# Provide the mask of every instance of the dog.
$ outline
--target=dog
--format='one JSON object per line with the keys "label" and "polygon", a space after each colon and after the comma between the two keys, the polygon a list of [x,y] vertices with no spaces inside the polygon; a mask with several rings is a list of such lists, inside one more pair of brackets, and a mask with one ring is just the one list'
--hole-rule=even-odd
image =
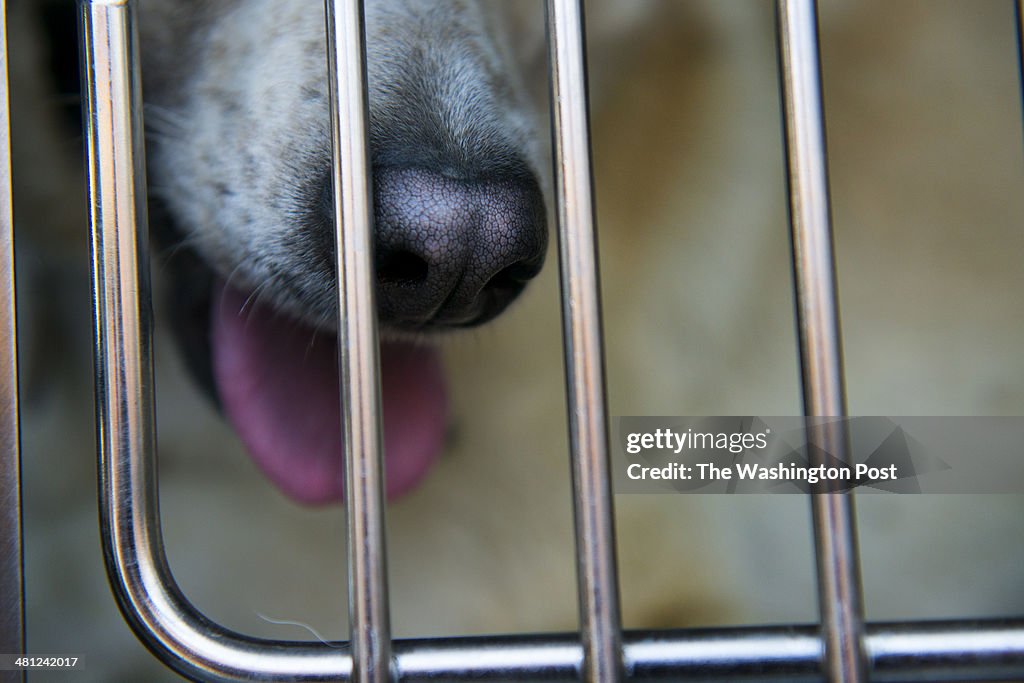
{"label": "dog", "polygon": [[[574,630],[576,623],[574,560],[556,282],[546,215],[551,210],[542,4],[369,0],[367,34],[379,302],[384,348],[385,435],[392,502],[388,510],[392,613],[398,637]],[[330,370],[311,378],[271,350],[314,361],[334,356],[323,15],[317,2],[144,2],[140,3],[155,266],[163,309],[156,344],[162,518],[169,562],[185,595],[212,619],[241,632],[282,639],[345,638],[343,525],[336,510],[294,504],[335,502],[342,488],[334,456],[283,466],[282,455],[309,453],[291,426],[307,415],[333,443],[338,404],[296,412],[298,388],[255,406],[244,387],[282,387],[273,371],[302,380],[302,391],[334,396]],[[591,104],[606,340],[610,415],[799,414],[771,11],[764,3],[588,2]],[[1021,253],[1018,147],[1004,141],[1019,132],[1009,7],[995,3],[836,2],[822,3],[822,41],[838,266],[852,414],[1020,414],[1024,406],[1018,350],[1024,335],[1014,294],[1024,283],[1013,254]],[[15,158],[23,215],[61,216],[34,222],[60,236],[19,242],[22,311],[48,311],[40,325],[22,325],[30,338],[79,340],[67,348],[33,344],[26,382],[26,532],[30,648],[89,655],[88,678],[157,680],[168,675],[131,638],[105,593],[92,514],[88,330],[83,213],[52,185],[76,186],[77,158],[50,133],[59,175],[34,158]],[[806,501],[799,497],[630,496],[616,497],[624,625],[650,628],[814,621],[813,566]],[[1021,610],[1019,497],[862,497],[858,501],[868,616],[871,620],[1015,614]],[[429,209],[448,217],[452,205],[501,209],[470,222],[439,220],[458,247],[419,244],[400,227],[433,194],[446,198]],[[405,465],[395,465],[396,429],[387,393],[412,383],[421,395],[397,422],[422,417],[427,437],[408,438]],[[15,93],[15,130],[35,130],[54,102],[25,89]],[[46,569],[73,561],[79,569],[72,580]],[[511,233],[504,256],[478,253]],[[39,50],[22,35],[12,50]]]}
{"label": "dog", "polygon": [[[141,3],[147,109],[156,121],[149,166],[160,205],[155,231],[169,248],[197,254],[182,270],[169,258],[167,271],[184,274],[186,285],[169,287],[182,324],[184,349],[257,462],[285,492],[306,503],[339,500],[342,488],[336,369],[336,290],[330,143],[323,11],[303,3],[228,2],[219,4]],[[368,2],[366,16],[370,154],[373,171],[377,303],[383,339],[383,399],[389,491],[396,495],[415,486],[441,450],[445,432],[444,391],[437,354],[414,340],[481,324],[497,316],[539,271],[547,250],[546,212],[539,182],[540,153],[534,111],[504,26],[511,20],[506,7],[491,3]],[[184,43],[190,65],[176,58]],[[195,291],[197,302],[181,296]]]}

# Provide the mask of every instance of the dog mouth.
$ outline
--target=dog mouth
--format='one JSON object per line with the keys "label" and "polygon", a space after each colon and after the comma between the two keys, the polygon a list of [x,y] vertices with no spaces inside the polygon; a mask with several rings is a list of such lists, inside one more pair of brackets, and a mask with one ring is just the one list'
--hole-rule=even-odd
{"label": "dog mouth", "polygon": [[[547,242],[544,202],[533,176],[514,175],[478,180],[456,180],[423,169],[384,169],[375,171],[375,263],[378,319],[388,333],[380,347],[382,434],[387,495],[392,499],[415,488],[425,477],[443,450],[448,423],[447,392],[438,349],[412,340],[481,325],[496,317],[519,295],[543,263]],[[330,319],[330,298],[322,276],[333,259],[330,222],[325,214],[306,221],[301,231],[318,237],[295,245],[306,271],[289,273],[288,280],[247,289],[225,284],[223,268],[213,268],[197,250],[176,247],[167,266],[170,322],[189,370],[214,400],[259,468],[286,494],[302,504],[324,504],[343,500],[345,484],[337,335],[322,322]],[[180,244],[175,222],[154,203],[158,244]],[[260,277],[242,273],[236,278],[250,288]],[[306,296],[292,299],[295,290]]]}
{"label": "dog mouth", "polygon": [[[258,466],[286,494],[304,504],[323,504],[342,500],[344,492],[344,461],[342,453],[342,422],[339,389],[337,337],[315,329],[255,301],[234,288],[215,281],[210,302],[209,349],[213,383],[225,416]],[[447,424],[447,392],[439,353],[436,348],[405,341],[387,341],[381,344],[381,400],[387,495],[392,499],[413,489],[424,478],[442,451]]]}

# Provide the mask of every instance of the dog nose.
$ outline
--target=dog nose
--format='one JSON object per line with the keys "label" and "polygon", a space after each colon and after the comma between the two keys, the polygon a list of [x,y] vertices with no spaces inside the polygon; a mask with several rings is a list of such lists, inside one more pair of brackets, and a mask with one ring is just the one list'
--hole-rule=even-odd
{"label": "dog nose", "polygon": [[528,173],[477,180],[457,179],[427,169],[382,167],[374,171],[376,258],[379,309],[382,322],[419,329],[443,326],[471,326],[492,319],[512,301],[542,266],[547,244],[546,216],[540,189],[535,179]]}

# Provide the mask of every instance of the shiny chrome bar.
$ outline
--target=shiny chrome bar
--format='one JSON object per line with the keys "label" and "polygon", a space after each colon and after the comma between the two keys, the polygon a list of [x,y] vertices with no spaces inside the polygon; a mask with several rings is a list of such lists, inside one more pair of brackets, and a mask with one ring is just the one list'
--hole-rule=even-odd
{"label": "shiny chrome bar", "polygon": [[[779,0],[777,6],[782,91],[797,320],[805,416],[839,417],[846,414],[840,331],[832,244],[824,114],[822,97],[815,0]],[[853,683],[867,680],[863,640],[863,610],[852,494],[815,493],[811,497],[821,618],[828,680],[837,683]],[[848,437],[843,426],[809,421],[810,443],[822,447],[810,455],[817,463],[824,463],[824,452],[846,460]]]}
{"label": "shiny chrome bar", "polygon": [[[153,383],[144,161],[137,41],[133,0],[81,0],[91,228],[92,232],[102,532],[108,572],[118,603],[133,629],[154,653],[179,672],[199,680],[348,680],[353,664],[346,645],[329,646],[322,643],[288,643],[250,638],[226,630],[196,611],[180,593],[167,566],[161,538],[156,480]],[[369,663],[383,651],[385,667],[370,669],[386,681],[391,671],[387,645],[370,651]],[[371,538],[374,531],[358,527],[355,539]],[[379,622],[365,631],[372,637],[379,635]],[[346,404],[366,405],[365,399]]]}
{"label": "shiny chrome bar", "polygon": [[[625,680],[650,682],[721,681],[809,683],[828,680],[823,672],[822,645],[818,627],[811,625],[624,633]],[[891,683],[915,681],[995,681],[1022,680],[1024,669],[1024,621],[931,622],[915,624],[881,624],[868,626],[865,642],[872,666],[872,683]],[[402,683],[427,683],[431,681],[558,681],[566,683],[579,681],[584,651],[573,633],[556,635],[442,639],[394,642],[399,678]]]}
{"label": "shiny chrome bar", "polygon": [[590,146],[582,0],[548,0],[548,35],[551,65],[554,165],[558,211],[560,271],[577,556],[578,587],[585,681],[618,681],[622,670],[621,629],[608,446],[602,331]]}
{"label": "shiny chrome bar", "polygon": [[[6,0],[0,0],[0,653],[24,654],[24,590],[22,550],[20,448],[17,337],[15,294],[14,245],[11,178],[10,129],[6,15]],[[0,682],[24,680],[23,673],[15,671],[0,671]]]}
{"label": "shiny chrome bar", "polygon": [[86,134],[95,317],[97,411],[102,541],[109,578],[119,606],[135,632],[158,657],[184,675],[197,680],[244,681],[256,679],[320,681],[347,678],[350,665],[345,649],[317,643],[291,644],[247,638],[223,629],[195,610],[180,593],[167,567],[160,531],[156,473],[150,298],[141,93],[133,0],[81,0]]}
{"label": "shiny chrome bar", "polygon": [[326,0],[328,57],[333,149],[333,184],[338,284],[339,360],[346,475],[345,479],[348,522],[350,629],[354,677],[361,683],[382,683],[390,679],[392,669],[385,547],[384,484],[378,339],[373,266],[373,212],[368,145],[368,119],[364,41],[363,0]]}

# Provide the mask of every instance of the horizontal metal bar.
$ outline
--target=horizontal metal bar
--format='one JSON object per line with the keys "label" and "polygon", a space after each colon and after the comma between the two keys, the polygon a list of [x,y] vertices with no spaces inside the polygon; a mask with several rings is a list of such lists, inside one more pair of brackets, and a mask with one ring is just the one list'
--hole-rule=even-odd
{"label": "horizontal metal bar", "polygon": [[[625,679],[633,681],[824,681],[822,656],[823,646],[816,625],[786,627],[743,628],[624,633]],[[868,625],[865,643],[874,683],[892,683],[915,680],[944,681],[1000,681],[1024,679],[1024,621],[958,621]],[[405,683],[418,683],[437,680],[456,681],[536,680],[579,681],[584,651],[574,635],[544,636],[518,636],[394,642],[399,680]]]}
{"label": "horizontal metal bar", "polygon": [[[823,667],[823,646],[817,625],[805,625],[623,633],[625,680],[641,682],[729,680],[750,683],[818,683],[827,680]],[[990,620],[876,624],[867,626],[865,642],[872,683],[904,683],[912,681],[1024,681],[1024,620]],[[403,640],[393,641],[395,680],[403,683],[503,681],[544,681],[577,683],[582,677],[583,650],[577,634],[570,634]],[[157,651],[169,665],[190,678],[206,681],[351,681],[351,659],[345,643],[273,641],[244,637],[210,626],[201,636],[217,646],[218,662],[192,662]],[[257,677],[246,671],[261,671]]]}
{"label": "horizontal metal bar", "polygon": [[[814,683],[826,680],[822,659],[823,645],[816,625],[624,633],[625,680],[640,682],[729,680],[752,683],[784,681]],[[1000,621],[993,620],[879,624],[868,626],[865,641],[873,683],[901,683],[911,681],[1024,681],[1024,620]],[[395,675],[401,683],[426,683],[430,681],[580,681],[584,651],[575,633],[546,636],[510,636],[394,641]],[[292,663],[296,668],[261,677],[263,681],[350,681],[351,663],[345,644],[299,643],[245,639],[245,646],[254,652],[254,662],[278,660],[281,665]],[[175,666],[181,672],[201,680],[250,680],[230,669],[218,672]],[[243,644],[224,642],[225,649]]]}

